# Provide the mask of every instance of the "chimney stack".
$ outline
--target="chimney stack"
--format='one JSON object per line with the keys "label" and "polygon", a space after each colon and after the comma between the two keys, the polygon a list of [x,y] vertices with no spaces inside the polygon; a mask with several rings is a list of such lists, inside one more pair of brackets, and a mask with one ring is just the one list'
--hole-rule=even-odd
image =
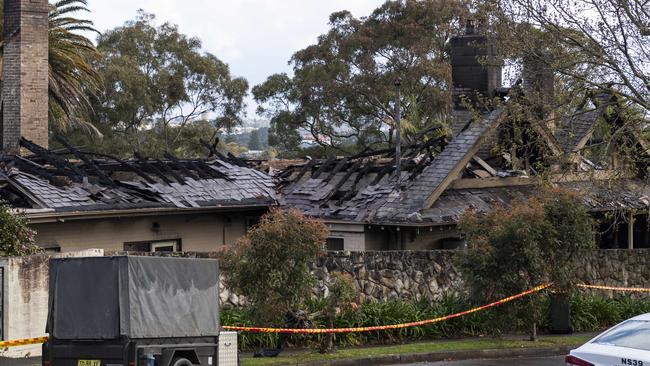
{"label": "chimney stack", "polygon": [[546,118],[552,109],[554,97],[554,72],[551,66],[553,61],[553,57],[549,52],[542,49],[542,47],[536,47],[535,52],[524,56],[522,73],[523,79],[523,89],[526,96],[532,103],[535,107],[538,118]]}
{"label": "chimney stack", "polygon": [[455,108],[463,108],[462,103],[463,99],[467,99],[477,106],[480,98],[492,98],[496,88],[500,87],[502,82],[502,64],[495,46],[485,34],[485,22],[481,21],[476,28],[472,20],[468,20],[463,35],[452,37],[451,42],[451,60],[453,89],[452,94]]}
{"label": "chimney stack", "polygon": [[19,141],[21,136],[46,148],[48,147],[48,21],[49,5],[47,0],[4,0],[4,59],[2,77],[2,116],[0,116],[2,149],[3,153],[20,153]]}

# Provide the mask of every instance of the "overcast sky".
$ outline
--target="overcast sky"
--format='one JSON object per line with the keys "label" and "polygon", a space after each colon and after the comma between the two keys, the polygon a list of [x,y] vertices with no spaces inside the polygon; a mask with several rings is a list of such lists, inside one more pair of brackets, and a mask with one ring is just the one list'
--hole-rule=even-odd
{"label": "overcast sky", "polygon": [[[141,8],[147,12],[155,14],[159,23],[169,21],[178,25],[181,32],[202,39],[203,48],[229,64],[233,75],[246,77],[251,87],[265,80],[268,75],[280,72],[291,72],[287,62],[294,52],[314,43],[317,36],[327,31],[329,14],[341,10],[350,10],[355,17],[368,15],[374,9],[382,4],[385,0],[125,0],[89,0],[90,17],[98,30],[102,31],[121,25],[127,20],[134,19],[137,9]],[[254,117],[254,103],[249,100],[248,117]]]}

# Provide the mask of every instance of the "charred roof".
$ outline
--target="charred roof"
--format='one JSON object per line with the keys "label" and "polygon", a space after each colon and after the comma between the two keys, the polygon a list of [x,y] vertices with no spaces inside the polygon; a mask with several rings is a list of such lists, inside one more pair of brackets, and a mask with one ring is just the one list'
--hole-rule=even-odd
{"label": "charred roof", "polygon": [[107,155],[82,151],[75,148],[61,138],[60,141],[65,148],[59,151],[45,149],[30,141],[22,139],[21,146],[33,154],[25,156],[7,155],[2,158],[0,194],[12,207],[30,209],[50,209],[56,211],[93,211],[140,208],[190,208],[268,206],[276,203],[274,183],[269,176],[248,166],[242,160],[232,157],[213,155],[206,159],[181,159],[167,153],[164,159],[151,159],[138,155],[133,158],[125,160]]}

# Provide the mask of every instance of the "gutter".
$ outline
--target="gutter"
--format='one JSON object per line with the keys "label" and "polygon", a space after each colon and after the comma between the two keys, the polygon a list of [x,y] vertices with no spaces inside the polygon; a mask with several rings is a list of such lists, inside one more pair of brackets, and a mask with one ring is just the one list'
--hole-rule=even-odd
{"label": "gutter", "polygon": [[222,212],[236,212],[260,209],[267,209],[272,205],[264,204],[259,205],[237,206],[221,206],[190,208],[165,207],[107,210],[85,211],[75,211],[65,212],[34,210],[25,211],[29,224],[51,223],[58,222],[98,219],[111,218],[119,218],[149,216],[162,215],[194,214]]}

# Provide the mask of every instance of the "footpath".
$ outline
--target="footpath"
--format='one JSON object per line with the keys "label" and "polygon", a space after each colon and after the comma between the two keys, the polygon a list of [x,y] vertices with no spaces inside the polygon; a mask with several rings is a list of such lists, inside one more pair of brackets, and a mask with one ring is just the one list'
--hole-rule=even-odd
{"label": "footpath", "polygon": [[[288,350],[277,357],[271,358],[253,358],[251,353],[241,353],[241,366],[296,365],[340,366],[382,365],[386,365],[453,360],[508,358],[521,357],[541,357],[566,354],[570,350],[584,343],[593,337],[595,333],[580,333],[569,335],[541,335],[536,342],[527,341],[525,335],[510,335],[499,338],[484,337],[447,340],[434,340],[423,342],[386,346],[359,347],[341,348],[329,354],[321,354],[312,350]],[[41,360],[37,357],[14,359],[0,357],[0,366],[41,366]]]}
{"label": "footpath", "polygon": [[527,341],[524,335],[512,335],[499,338],[483,337],[452,340],[434,340],[422,342],[388,346],[359,347],[339,349],[329,354],[321,354],[313,350],[289,350],[274,358],[253,358],[251,353],[242,353],[241,366],[294,365],[342,366],[375,365],[387,365],[455,360],[526,357],[540,357],[561,355],[593,338],[594,333],[580,333],[569,335],[541,335],[536,342]]}

